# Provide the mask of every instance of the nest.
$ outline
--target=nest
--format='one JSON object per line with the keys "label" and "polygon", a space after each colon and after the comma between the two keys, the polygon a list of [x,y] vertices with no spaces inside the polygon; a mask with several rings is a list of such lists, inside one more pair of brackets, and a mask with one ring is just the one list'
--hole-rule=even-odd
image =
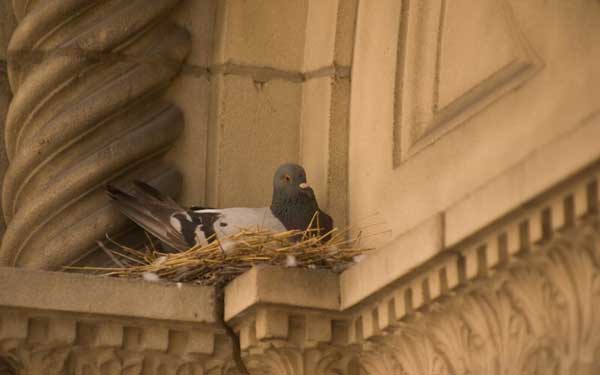
{"label": "nest", "polygon": [[114,267],[68,267],[72,269],[90,271],[107,276],[134,278],[141,278],[151,281],[161,281],[182,282],[221,286],[254,266],[263,264],[314,269],[327,269],[338,273],[360,259],[362,254],[373,249],[360,246],[360,234],[352,239],[347,239],[347,233],[335,230],[322,236],[314,229],[279,232],[258,229],[256,230],[243,230],[227,238],[213,241],[207,245],[199,245],[182,252],[168,253],[160,251],[151,245],[142,250],[133,249],[113,242],[116,246],[112,250],[100,244],[114,262]]}

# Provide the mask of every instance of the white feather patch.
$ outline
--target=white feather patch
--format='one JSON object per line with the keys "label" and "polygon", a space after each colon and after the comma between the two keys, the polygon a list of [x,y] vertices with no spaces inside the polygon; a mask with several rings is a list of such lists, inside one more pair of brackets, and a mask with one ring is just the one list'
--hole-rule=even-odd
{"label": "white feather patch", "polygon": [[215,210],[200,210],[199,213],[219,213],[218,219],[214,222],[213,227],[219,239],[228,237],[237,233],[243,229],[255,230],[261,228],[271,230],[277,232],[285,231],[285,227],[272,213],[269,207],[264,207],[260,208],[231,208]]}
{"label": "white feather patch", "polygon": [[208,243],[208,241],[202,229],[202,227],[204,226],[200,225],[196,227],[194,231],[195,240],[196,244],[200,244],[202,246],[206,246]]}
{"label": "white feather patch", "polygon": [[182,231],[182,227],[181,223],[179,219],[173,216],[171,216],[170,219],[170,224],[177,232],[181,233]]}
{"label": "white feather patch", "polygon": [[142,274],[142,278],[146,281],[153,282],[157,282],[161,279],[160,278],[156,273],[150,272],[145,272],[143,273]]}
{"label": "white feather patch", "polygon": [[365,254],[360,254],[353,257],[353,261],[356,263],[360,263],[361,262],[365,259],[366,259],[367,255]]}
{"label": "white feather patch", "polygon": [[163,263],[167,260],[167,256],[163,256],[159,257],[152,262],[153,265],[159,265]]}
{"label": "white feather patch", "polygon": [[224,253],[229,256],[235,254],[235,253],[237,249],[237,242],[228,238],[219,241],[220,246]]}
{"label": "white feather patch", "polygon": [[286,257],[286,261],[285,263],[286,267],[297,267],[297,260],[295,256],[291,255],[287,255]]}

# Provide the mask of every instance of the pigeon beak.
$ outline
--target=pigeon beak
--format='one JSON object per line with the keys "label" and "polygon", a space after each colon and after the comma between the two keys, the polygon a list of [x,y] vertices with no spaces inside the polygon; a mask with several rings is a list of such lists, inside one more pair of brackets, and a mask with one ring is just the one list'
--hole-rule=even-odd
{"label": "pigeon beak", "polygon": [[307,196],[311,198],[314,198],[314,193],[311,188],[310,185],[305,182],[303,182],[298,185],[300,193]]}

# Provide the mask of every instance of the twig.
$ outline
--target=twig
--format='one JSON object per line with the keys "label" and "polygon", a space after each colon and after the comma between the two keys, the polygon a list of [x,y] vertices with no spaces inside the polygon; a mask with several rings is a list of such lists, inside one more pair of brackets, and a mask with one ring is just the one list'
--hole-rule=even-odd
{"label": "twig", "polygon": [[100,240],[96,241],[97,245],[110,257],[113,262],[123,268],[125,267],[124,264],[119,261],[112,253],[112,251],[105,247],[105,246]]}

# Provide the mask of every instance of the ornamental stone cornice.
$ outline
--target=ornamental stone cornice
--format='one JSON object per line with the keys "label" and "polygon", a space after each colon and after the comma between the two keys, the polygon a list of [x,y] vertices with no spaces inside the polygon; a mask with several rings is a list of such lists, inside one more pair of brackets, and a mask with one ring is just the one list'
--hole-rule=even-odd
{"label": "ornamental stone cornice", "polygon": [[[593,374],[600,369],[600,241],[600,218],[598,214],[598,164],[593,165],[511,214],[401,275],[398,279],[357,303],[348,304],[343,295],[345,276],[322,271],[259,266],[234,280],[225,290],[224,318],[239,336],[240,347],[236,350],[218,318],[213,288],[174,284],[158,284],[85,275],[3,268],[0,277],[3,292],[0,296],[0,355],[4,365],[22,373],[75,374],[89,373],[108,374],[240,374],[237,364],[241,358],[250,374],[442,374],[480,373],[501,374],[524,373]],[[361,267],[361,262],[345,272]],[[377,251],[370,258],[381,256]]]}
{"label": "ornamental stone cornice", "polygon": [[[82,374],[87,373],[108,374],[240,374],[240,358],[251,374],[453,374],[473,373],[504,374],[522,373],[595,374],[600,368],[600,219],[598,211],[598,164],[594,164],[488,227],[408,271],[378,291],[351,305],[344,298],[344,276],[317,270],[258,267],[237,278],[225,288],[224,318],[239,336],[239,349],[234,346],[218,315],[213,288],[106,278],[87,275],[8,268],[0,268],[0,359],[0,365],[25,374]],[[345,272],[361,267],[362,261]],[[370,258],[381,256],[377,250]]]}
{"label": "ornamental stone cornice", "polygon": [[[337,278],[330,274],[324,277],[312,270],[288,270],[269,267],[256,268],[238,278],[226,288],[225,318],[239,331],[242,356],[253,373],[291,374],[336,373],[360,373],[376,374],[547,373],[551,371],[567,374],[575,368],[590,374],[600,366],[600,325],[596,317],[600,312],[600,221],[597,215],[598,199],[597,185],[598,165],[595,164],[454,246],[413,267],[385,286],[358,302],[349,303],[344,294],[345,283],[368,282],[375,269],[360,262]],[[377,262],[377,257],[390,255],[377,252],[369,256]],[[348,281],[347,274],[351,272],[357,279]]]}
{"label": "ornamental stone cornice", "polygon": [[[504,374],[522,373],[595,374],[600,368],[600,324],[596,318],[600,313],[600,217],[592,213],[525,254],[521,254],[505,266],[452,290],[399,318],[392,303],[387,305],[390,324],[384,327],[379,303],[367,302],[363,308],[345,311],[305,301],[296,306],[258,291],[259,301],[230,320],[240,333],[243,361],[251,374],[452,374],[471,373]],[[23,374],[239,374],[229,340],[215,317],[213,288],[184,285],[156,284],[139,281],[101,278],[85,275],[2,268],[0,280],[6,291],[0,298],[0,365]],[[287,270],[262,267],[241,277],[267,280]],[[283,291],[290,294],[303,280],[314,281],[318,272],[306,271],[294,275],[296,285]],[[367,337],[364,310],[369,310],[378,329]],[[67,299],[63,290],[70,291]]]}
{"label": "ornamental stone cornice", "polygon": [[185,285],[149,284],[141,281],[100,278],[88,275],[6,268],[1,268],[0,281],[3,291],[0,295],[0,358],[18,374],[160,374],[166,373],[196,374],[219,361],[219,355],[226,357],[231,346],[216,319],[213,288]]}

